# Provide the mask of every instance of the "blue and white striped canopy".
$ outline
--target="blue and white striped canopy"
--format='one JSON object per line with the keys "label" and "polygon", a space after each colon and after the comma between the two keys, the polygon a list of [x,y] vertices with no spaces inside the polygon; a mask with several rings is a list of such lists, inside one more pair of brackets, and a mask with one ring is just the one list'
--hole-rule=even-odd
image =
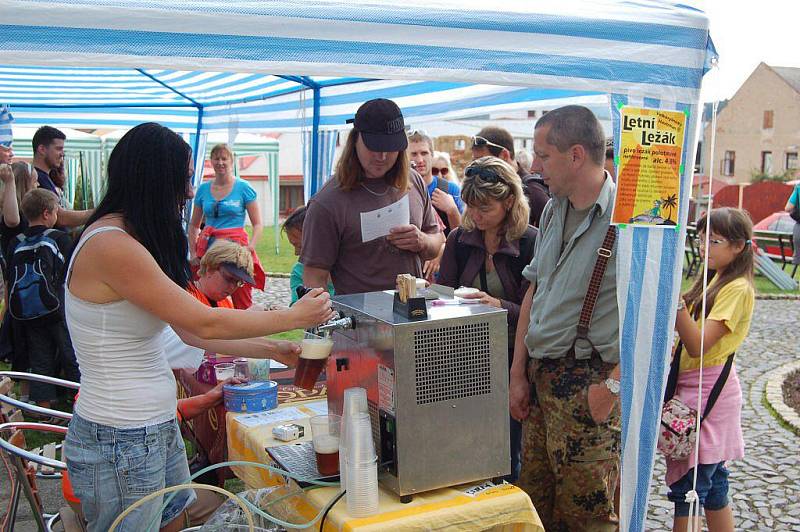
{"label": "blue and white striped canopy", "polygon": [[124,128],[145,120],[155,120],[199,138],[203,132],[217,130],[309,130],[312,194],[331,146],[319,130],[340,128],[362,102],[378,96],[395,99],[410,120],[460,117],[522,106],[529,102],[578,98],[599,93],[612,95],[614,130],[619,132],[617,105],[628,104],[685,111],[688,115],[681,186],[681,223],[676,230],[640,227],[619,228],[617,267],[622,369],[623,457],[621,530],[643,530],[657,431],[681,275],[681,264],[702,78],[715,55],[708,33],[708,20],[703,13],[681,4],[651,0],[564,0],[545,2],[514,0],[491,4],[483,0],[263,0],[230,2],[219,0],[4,0],[0,33],[0,103],[11,104],[18,124],[39,123],[77,127]]}
{"label": "blue and white striped canopy", "polygon": [[404,2],[401,8],[393,0],[353,1],[284,0],[239,2],[178,0],[164,3],[145,0],[5,0],[3,9],[0,78],[0,102],[11,104],[20,124],[39,122],[44,114],[54,126],[124,128],[145,120],[154,120],[183,131],[225,129],[230,120],[238,120],[240,130],[294,129],[312,125],[316,104],[319,127],[341,127],[361,102],[377,94],[397,100],[407,117],[446,118],[482,113],[539,100],[552,100],[590,93],[632,93],[678,101],[691,101],[697,97],[710,46],[705,15],[689,8],[652,1],[623,2],[574,0],[547,7],[523,0],[489,8],[484,1]]}

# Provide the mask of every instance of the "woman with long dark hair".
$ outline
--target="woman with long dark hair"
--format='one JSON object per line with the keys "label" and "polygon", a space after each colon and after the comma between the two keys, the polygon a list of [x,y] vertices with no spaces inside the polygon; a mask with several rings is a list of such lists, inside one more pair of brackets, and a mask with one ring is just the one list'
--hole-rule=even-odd
{"label": "woman with long dark hair", "polygon": [[[316,325],[331,318],[329,294],[315,289],[290,309],[270,312],[249,312],[205,306],[186,292],[190,274],[182,218],[184,203],[193,196],[191,149],[177,134],[153,122],[134,127],[119,142],[109,159],[107,191],[74,250],[66,281],[66,316],[81,371],[81,391],[66,438],[64,454],[75,493],[81,502],[90,530],[106,530],[115,518],[133,502],[163,487],[187,482],[190,477],[183,444],[175,417],[176,403],[175,381],[163,352],[161,333],[166,325],[172,326],[185,342],[215,352],[227,352],[218,339],[250,338]],[[144,530],[154,518],[167,525],[196,497],[191,490],[183,490],[158,517],[162,497],[140,507],[123,521],[120,530]]]}

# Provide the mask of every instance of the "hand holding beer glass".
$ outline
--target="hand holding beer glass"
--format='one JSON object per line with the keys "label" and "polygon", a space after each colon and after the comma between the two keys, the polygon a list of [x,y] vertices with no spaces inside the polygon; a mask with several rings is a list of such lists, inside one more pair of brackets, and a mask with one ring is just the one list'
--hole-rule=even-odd
{"label": "hand holding beer glass", "polygon": [[313,390],[319,376],[322,370],[325,366],[333,346],[333,342],[332,338],[319,336],[312,333],[306,332],[301,344],[301,351],[295,372],[294,385],[307,390]]}
{"label": "hand holding beer glass", "polygon": [[336,475],[339,471],[339,444],[340,438],[341,416],[330,414],[311,417],[312,441],[316,457],[318,472],[323,476],[327,476]]}

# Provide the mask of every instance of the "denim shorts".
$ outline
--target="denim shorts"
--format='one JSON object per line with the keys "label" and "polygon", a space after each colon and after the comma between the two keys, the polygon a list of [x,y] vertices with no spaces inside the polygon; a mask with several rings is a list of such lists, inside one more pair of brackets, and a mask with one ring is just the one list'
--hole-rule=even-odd
{"label": "denim shorts", "polygon": [[[699,464],[698,469],[696,491],[698,496],[699,504],[706,510],[716,511],[725,508],[729,503],[728,496],[729,486],[728,479],[729,473],[722,462],[714,464]],[[692,489],[694,469],[690,469],[681,479],[669,486],[670,490],[667,498],[675,504],[675,517],[689,517],[689,504],[685,502],[685,494]]]}
{"label": "denim shorts", "polygon": [[[175,419],[158,424],[132,429],[121,429],[94,423],[74,414],[70,423],[63,450],[74,493],[78,497],[90,531],[100,530],[106,531],[117,517],[128,507],[145,496],[167,486],[179,485],[190,481],[190,474],[183,441]],[[117,527],[117,531],[139,532],[147,529],[151,522],[165,524],[173,520],[196,499],[195,491],[188,489],[178,492],[161,515],[156,517],[164,501],[164,495],[138,507]]]}

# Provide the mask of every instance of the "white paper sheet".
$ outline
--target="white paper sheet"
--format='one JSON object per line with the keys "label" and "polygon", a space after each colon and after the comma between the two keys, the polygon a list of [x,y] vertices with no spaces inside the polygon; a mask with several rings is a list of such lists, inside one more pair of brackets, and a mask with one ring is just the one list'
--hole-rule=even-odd
{"label": "white paper sheet", "polygon": [[302,405],[302,407],[314,413],[314,415],[328,415],[328,409],[327,400],[322,400]]}
{"label": "white paper sheet", "polygon": [[287,366],[273,359],[270,359],[270,369],[285,369],[289,366]]}
{"label": "white paper sheet", "polygon": [[309,417],[294,407],[285,408],[249,414],[236,417],[236,421],[247,427],[251,427],[261,425],[268,425],[288,421],[296,420]]}
{"label": "white paper sheet", "polygon": [[392,204],[382,208],[360,214],[361,222],[362,242],[367,242],[388,235],[392,228],[404,225],[408,225],[410,220],[408,195],[405,195],[403,198]]}

